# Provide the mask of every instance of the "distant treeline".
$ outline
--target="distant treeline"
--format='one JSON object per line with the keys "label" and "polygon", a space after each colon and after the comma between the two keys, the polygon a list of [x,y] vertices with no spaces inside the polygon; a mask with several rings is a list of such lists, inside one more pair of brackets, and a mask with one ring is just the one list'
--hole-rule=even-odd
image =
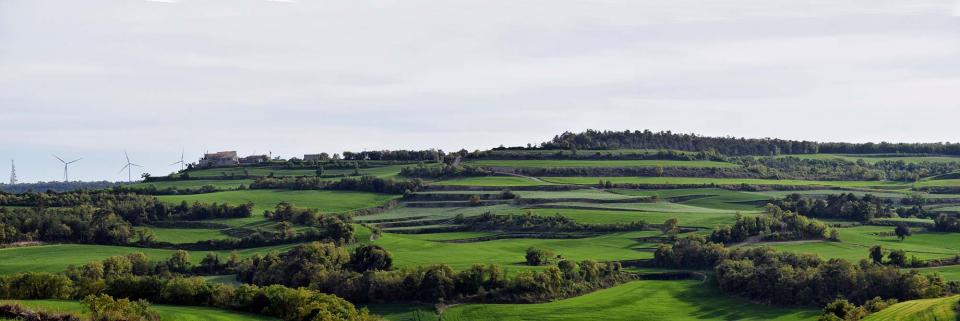
{"label": "distant treeline", "polygon": [[785,212],[775,205],[768,205],[764,214],[753,217],[747,217],[737,214],[735,223],[731,226],[727,225],[718,226],[712,233],[708,239],[712,242],[726,244],[746,241],[748,238],[756,236],[762,241],[789,241],[793,240],[830,239],[836,242],[839,237],[836,230],[830,229],[826,224],[789,211]]}
{"label": "distant treeline", "polygon": [[520,149],[496,148],[492,150],[469,152],[461,151],[457,154],[469,159],[507,159],[530,160],[552,160],[569,159],[592,160],[668,160],[689,161],[700,160],[725,161],[726,157],[714,151],[680,152],[674,150],[642,151],[633,152],[619,151],[614,152],[569,150],[539,151],[527,149]]}
{"label": "distant treeline", "polygon": [[357,178],[346,178],[336,181],[331,181],[316,177],[288,177],[276,178],[266,177],[258,178],[250,185],[249,189],[282,189],[305,190],[342,190],[359,191],[392,194],[402,194],[415,192],[423,186],[423,182],[419,179],[404,180],[398,181],[391,178],[382,178],[371,176],[364,176]]}
{"label": "distant treeline", "polygon": [[0,183],[0,191],[8,193],[25,193],[30,191],[43,192],[48,191],[61,192],[65,192],[77,190],[95,190],[104,189],[116,186],[120,183],[115,182],[101,181],[86,182],[78,181],[74,181],[70,182],[49,182],[27,183],[20,183],[12,185],[3,183]]}
{"label": "distant treeline", "polygon": [[566,132],[556,136],[552,140],[540,144],[539,149],[669,149],[687,151],[704,151],[713,150],[725,156],[800,154],[830,153],[849,154],[929,154],[960,155],[960,143],[830,143],[763,138],[710,137],[693,134],[680,134],[669,131],[653,132],[649,130],[639,131],[608,131],[588,130],[581,133]]}
{"label": "distant treeline", "polygon": [[598,224],[585,224],[579,223],[567,217],[559,215],[548,216],[534,215],[530,212],[520,215],[496,215],[490,212],[486,212],[478,216],[466,217],[459,213],[452,222],[465,226],[467,230],[476,231],[538,232],[613,232],[636,231],[647,229],[649,226],[643,219],[628,223]]}

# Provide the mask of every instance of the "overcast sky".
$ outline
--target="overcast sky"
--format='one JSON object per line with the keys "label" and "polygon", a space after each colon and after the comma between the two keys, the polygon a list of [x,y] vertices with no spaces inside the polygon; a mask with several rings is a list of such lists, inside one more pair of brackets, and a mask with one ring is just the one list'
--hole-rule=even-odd
{"label": "overcast sky", "polygon": [[960,5],[954,0],[837,0],[503,1],[438,1],[94,0],[80,1],[0,0],[0,167],[15,158],[21,181],[62,180],[62,167],[51,153],[68,158],[85,157],[71,168],[71,178],[119,180],[124,148],[153,175],[170,173],[182,147],[189,162],[205,151],[232,150],[293,156],[309,152],[409,148],[476,149],[541,142],[560,132],[588,129],[648,129],[723,135],[838,141],[960,141]]}

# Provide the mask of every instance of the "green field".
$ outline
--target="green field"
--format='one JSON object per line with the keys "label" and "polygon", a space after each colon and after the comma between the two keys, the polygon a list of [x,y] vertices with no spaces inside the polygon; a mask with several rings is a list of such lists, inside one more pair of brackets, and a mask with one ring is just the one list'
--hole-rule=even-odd
{"label": "green field", "polygon": [[264,210],[272,210],[279,202],[288,202],[300,207],[315,208],[328,213],[343,212],[379,206],[390,200],[399,197],[394,195],[348,191],[310,190],[244,190],[240,191],[229,191],[204,194],[158,196],[160,200],[171,203],[192,202],[241,204],[249,201],[255,204],[252,217],[240,219],[211,220],[235,226],[245,226],[260,224],[264,221],[262,214]]}
{"label": "green field", "polygon": [[920,181],[915,184],[916,187],[921,187],[944,186],[960,186],[960,179],[943,179],[941,180],[924,180]]}
{"label": "green field", "polygon": [[[151,308],[160,314],[162,320],[167,321],[248,321],[279,320],[279,319],[267,316],[225,310],[205,307],[160,305],[151,305]],[[85,314],[85,308],[81,303],[74,301],[46,300],[5,300],[0,302],[4,304],[13,303],[19,303],[29,308],[50,312]]]}
{"label": "green field", "polygon": [[554,185],[553,183],[527,178],[511,176],[487,176],[485,177],[471,177],[437,181],[432,183],[435,185],[460,186],[480,186],[501,187],[524,186]]}
{"label": "green field", "polygon": [[[174,250],[98,245],[72,244],[60,244],[0,249],[0,274],[9,274],[28,271],[43,272],[63,272],[68,265],[80,266],[92,261],[102,260],[111,256],[124,255],[134,252],[142,252],[148,255],[152,260],[166,260],[175,252]],[[236,250],[241,257],[246,257],[258,253],[264,254],[273,251],[282,251],[295,245],[279,245],[266,247]],[[197,265],[206,253],[211,252],[217,253],[223,258],[229,257],[231,251],[190,251],[190,257],[192,262]]]}
{"label": "green field", "polygon": [[958,301],[960,301],[960,296],[951,296],[953,297],[906,301],[896,304],[878,312],[867,316],[863,321],[955,321],[959,318],[957,309]]}
{"label": "green field", "polygon": [[437,321],[439,317],[432,306],[427,305],[407,304],[375,304],[366,306],[370,311],[372,313],[380,316],[389,321]]}
{"label": "green field", "polygon": [[936,267],[915,269],[925,274],[932,273],[937,273],[941,275],[945,280],[952,281],[960,281],[960,265],[948,265],[950,266]]}
{"label": "green field", "polygon": [[778,157],[794,157],[804,159],[839,159],[854,162],[861,160],[867,163],[872,164],[882,161],[902,161],[909,164],[925,162],[941,163],[954,162],[960,162],[960,157],[940,156],[901,156],[878,154],[865,154],[861,155],[851,154],[793,154],[789,155],[776,156]]}
{"label": "green field", "polygon": [[899,249],[906,251],[908,256],[916,256],[921,259],[945,258],[960,255],[960,233],[942,233],[914,231],[913,236],[907,237],[904,241],[900,241],[894,236],[878,236],[877,233],[885,232],[889,233],[893,231],[894,227],[877,226],[860,226],[856,227],[839,229],[841,242],[813,241],[759,243],[764,245],[768,245],[782,251],[817,254],[825,258],[842,258],[854,262],[867,258],[868,249],[874,245],[880,245],[887,250]]}
{"label": "green field", "polygon": [[663,184],[686,185],[704,185],[708,184],[727,185],[738,185],[742,184],[755,185],[793,185],[816,186],[862,188],[897,188],[908,189],[911,185],[898,182],[882,181],[822,181],[798,180],[752,179],[714,178],[684,177],[543,177],[542,180],[553,183],[562,184],[595,185],[600,181],[610,181],[615,184]]}
{"label": "green field", "polygon": [[157,228],[153,227],[148,229],[154,233],[157,241],[162,242],[168,242],[177,244],[188,243],[192,243],[200,241],[220,239],[226,239],[233,238],[228,235],[224,234],[219,230],[213,229],[163,228]]}
{"label": "green field", "polygon": [[206,179],[208,180],[188,180],[166,181],[147,182],[124,185],[125,187],[138,188],[145,188],[153,185],[156,189],[161,190],[174,187],[178,189],[199,189],[204,186],[210,185],[220,190],[236,189],[241,185],[249,186],[254,181],[249,179],[231,180]]}
{"label": "green field", "polygon": [[[316,176],[316,169],[288,169],[281,167],[230,167],[226,168],[219,168],[199,169],[187,171],[191,178],[241,176],[245,175],[266,177],[272,174],[277,177],[294,176]],[[401,168],[414,165],[407,164],[405,165],[397,165],[375,166],[359,169],[360,175],[365,175],[381,177],[393,177],[400,173]],[[323,176],[348,176],[354,174],[354,169],[324,169]],[[329,180],[339,180],[341,177],[330,177]]]}
{"label": "green field", "polygon": [[547,320],[553,321],[576,320],[604,320],[609,321],[628,320],[663,321],[687,320],[816,320],[820,313],[819,309],[789,308],[780,308],[757,304],[719,293],[715,286],[703,284],[698,281],[637,281],[578,297],[542,304],[468,304],[458,305],[447,310],[442,317],[446,321],[473,321],[494,320],[498,321]]}
{"label": "green field", "polygon": [[358,236],[365,243],[381,245],[393,254],[394,264],[399,267],[411,267],[421,265],[446,264],[458,270],[467,268],[474,264],[488,264],[495,263],[503,265],[507,269],[521,269],[530,268],[523,263],[526,249],[533,246],[550,250],[567,258],[577,260],[592,259],[600,261],[651,258],[652,252],[640,251],[636,248],[649,248],[655,245],[636,242],[633,238],[659,235],[660,231],[643,231],[639,232],[615,233],[581,239],[507,239],[469,243],[445,243],[426,240],[424,235],[413,235],[384,233],[379,240],[371,242],[366,238]]}
{"label": "green field", "polygon": [[642,220],[648,223],[657,224],[661,223],[670,218],[677,218],[681,226],[688,227],[692,227],[713,228],[721,224],[733,224],[735,221],[735,215],[724,213],[691,213],[636,211],[605,210],[575,209],[530,208],[529,211],[537,215],[549,216],[554,215],[559,215],[571,218],[577,222],[587,224],[604,224],[627,223]]}
{"label": "green field", "polygon": [[487,167],[533,168],[604,168],[645,167],[696,167],[700,168],[723,167],[735,167],[740,166],[732,163],[709,161],[687,161],[665,160],[472,160],[464,163],[469,165]]}

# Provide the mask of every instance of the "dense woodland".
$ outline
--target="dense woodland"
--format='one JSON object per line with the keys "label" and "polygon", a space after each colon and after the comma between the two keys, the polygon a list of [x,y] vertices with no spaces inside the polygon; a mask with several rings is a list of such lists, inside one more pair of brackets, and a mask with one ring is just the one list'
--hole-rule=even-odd
{"label": "dense woodland", "polygon": [[692,134],[680,134],[669,131],[653,132],[648,130],[640,131],[608,131],[588,130],[581,133],[566,132],[556,136],[552,140],[540,144],[539,149],[601,149],[669,149],[685,151],[702,151],[713,150],[723,155],[732,156],[754,155],[765,156],[787,154],[805,154],[826,153],[849,154],[927,154],[960,155],[960,143],[865,143],[861,144],[851,143],[830,143],[762,138],[711,137]]}
{"label": "dense woodland", "polygon": [[763,241],[780,241],[822,239],[838,240],[839,236],[837,231],[829,228],[826,224],[789,211],[782,211],[779,207],[769,204],[764,214],[753,217],[746,217],[737,213],[736,222],[732,226],[722,225],[715,228],[709,238],[711,242],[726,244],[742,242],[754,236]]}

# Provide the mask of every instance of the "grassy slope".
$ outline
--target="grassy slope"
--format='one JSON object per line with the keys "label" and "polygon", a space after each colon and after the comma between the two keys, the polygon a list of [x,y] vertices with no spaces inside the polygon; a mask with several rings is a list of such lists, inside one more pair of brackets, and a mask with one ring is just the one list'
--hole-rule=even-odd
{"label": "grassy slope", "polygon": [[219,230],[213,229],[198,229],[176,228],[150,228],[156,237],[156,240],[162,242],[169,242],[177,244],[186,243],[193,243],[199,241],[218,239],[228,239],[233,238],[228,235],[224,234]]}
{"label": "grassy slope", "polygon": [[179,189],[184,189],[188,188],[193,189],[198,189],[206,185],[211,185],[219,189],[235,189],[241,185],[245,185],[249,186],[253,181],[248,179],[232,180],[215,180],[190,180],[168,181],[162,181],[125,185],[126,187],[143,188],[152,185],[161,190],[172,187],[176,187]]}
{"label": "grassy slope", "polygon": [[[165,260],[173,254],[174,250],[97,245],[71,244],[60,244],[58,245],[49,245],[0,249],[0,274],[8,274],[27,271],[48,272],[61,272],[69,265],[79,266],[94,260],[101,260],[111,256],[124,255],[134,252],[143,252],[153,259],[160,260]],[[238,254],[242,257],[250,256],[254,253],[267,253],[274,250],[281,251],[289,248],[295,245],[280,245],[267,247],[237,250]],[[191,251],[190,257],[194,264],[198,263],[208,251]],[[231,251],[211,251],[218,254],[223,258],[227,257]]]}
{"label": "grassy slope", "polygon": [[698,184],[712,184],[731,185],[742,184],[765,185],[799,185],[845,187],[872,187],[895,188],[909,188],[911,185],[896,182],[880,181],[821,181],[797,180],[751,179],[711,178],[687,177],[543,177],[544,181],[560,184],[568,184],[591,185],[596,184],[601,180],[606,181],[610,181],[616,184],[678,184],[682,185],[687,184],[693,185]]}
{"label": "grassy slope", "polygon": [[[152,309],[159,313],[163,321],[239,321],[280,320],[276,318],[260,315],[237,312],[219,309],[203,307],[160,305],[151,305]],[[44,300],[21,300],[19,301],[0,301],[4,303],[18,302],[23,305],[30,308],[51,312],[70,313],[85,313],[85,307],[78,302],[74,301]]]}
{"label": "grassy slope", "polygon": [[[246,174],[254,176],[267,176],[271,174],[278,177],[283,176],[316,176],[316,169],[287,169],[281,168],[249,167],[234,167],[232,168],[221,168],[201,169],[189,171],[189,175],[193,178],[214,177],[218,177],[234,175],[242,175]],[[395,176],[400,173],[400,168],[413,165],[389,165],[387,166],[378,166],[358,169],[362,175],[368,175],[380,177],[390,177]],[[324,169],[324,175],[352,175],[354,171],[353,169]],[[340,177],[327,178],[333,180],[339,180]]]}
{"label": "grassy slope", "polygon": [[855,262],[868,257],[868,249],[874,245],[881,245],[885,250],[901,249],[907,252],[908,257],[913,255],[923,259],[950,257],[960,254],[960,233],[939,233],[914,231],[913,236],[907,237],[904,241],[900,241],[894,236],[878,236],[876,233],[893,231],[894,227],[874,226],[862,226],[850,228],[839,228],[841,242],[814,241],[808,242],[761,243],[781,250],[802,253],[814,253],[826,258],[842,258]]}
{"label": "grassy slope", "polygon": [[735,221],[735,215],[724,213],[691,213],[632,211],[604,210],[582,209],[563,209],[541,208],[534,208],[528,210],[537,215],[558,215],[568,217],[580,223],[591,224],[601,224],[624,223],[632,222],[642,220],[648,223],[661,223],[666,220],[672,218],[677,218],[681,226],[712,228],[719,224],[733,224]]}
{"label": "grassy slope", "polygon": [[473,160],[465,162],[466,164],[477,166],[511,167],[516,168],[561,168],[592,167],[654,167],[658,166],[665,167],[736,167],[739,166],[731,163],[711,161],[685,161],[663,160]]}
{"label": "grassy slope", "polygon": [[[658,235],[660,231],[643,231],[641,232],[615,233],[582,239],[508,239],[469,243],[444,243],[425,240],[425,235],[411,235],[384,233],[380,239],[371,243],[382,246],[391,252],[396,266],[405,267],[446,263],[455,269],[465,269],[474,264],[485,264],[498,263],[509,269],[530,268],[523,264],[526,249],[533,246],[550,250],[567,258],[576,260],[593,259],[600,261],[648,258],[652,258],[652,252],[638,251],[634,248],[648,248],[654,245],[639,243],[631,238]],[[368,239],[358,235],[358,239],[368,243]]]}
{"label": "grassy slope", "polygon": [[628,320],[780,320],[816,320],[819,311],[808,309],[785,309],[756,304],[744,300],[722,295],[713,286],[694,281],[638,281],[574,298],[543,304],[491,304],[487,305],[471,304],[458,305],[446,311],[443,319],[448,321],[477,320],[519,321],[524,320],[603,320],[607,321]]}
{"label": "grassy slope", "polygon": [[785,157],[789,156],[804,159],[841,159],[853,162],[861,159],[868,163],[876,163],[880,161],[902,161],[906,163],[937,162],[960,162],[960,157],[938,156],[908,156],[900,157],[885,155],[869,155],[871,154],[859,155],[831,154],[808,154],[806,155],[784,155],[778,157]]}
{"label": "grassy slope", "polygon": [[958,320],[957,306],[960,296],[953,296],[953,297],[907,301],[899,303],[873,314],[869,315],[864,321],[954,321]]}
{"label": "grassy slope", "polygon": [[521,177],[507,176],[488,176],[486,177],[472,177],[437,181],[431,184],[437,185],[460,186],[485,186],[500,187],[525,186],[554,185],[551,183]]}
{"label": "grassy slope", "polygon": [[214,220],[216,222],[220,222],[236,226],[240,226],[259,223],[265,221],[261,214],[265,210],[272,209],[280,202],[289,202],[299,207],[315,208],[325,212],[342,212],[378,206],[399,196],[373,193],[345,191],[309,190],[303,191],[281,190],[244,190],[242,191],[229,191],[204,194],[159,196],[158,198],[165,202],[176,203],[183,201],[190,203],[197,201],[202,202],[212,202],[236,204],[241,204],[249,201],[255,204],[252,217],[240,219]]}

